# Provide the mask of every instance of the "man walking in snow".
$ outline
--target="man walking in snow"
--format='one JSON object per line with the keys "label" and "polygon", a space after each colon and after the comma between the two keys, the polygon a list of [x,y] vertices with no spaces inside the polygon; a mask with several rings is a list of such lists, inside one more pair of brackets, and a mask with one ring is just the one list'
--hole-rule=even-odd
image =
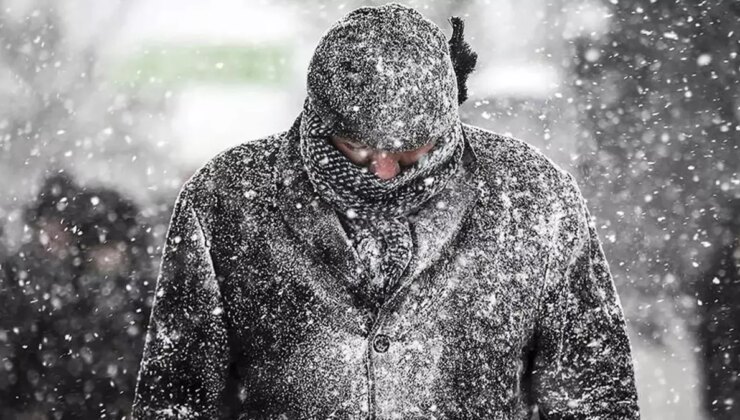
{"label": "man walking in snow", "polygon": [[454,32],[449,43],[440,29],[414,10],[396,3],[380,7],[356,9],[336,24],[322,37],[309,66],[307,100],[291,130],[232,148],[218,155],[194,175],[181,190],[171,221],[133,407],[133,418],[346,419],[529,419],[535,411],[544,419],[639,419],[631,355],[623,314],[594,225],[574,178],[524,142],[460,123],[457,106],[466,99],[465,80],[476,59],[462,39],[462,21],[453,20]]}

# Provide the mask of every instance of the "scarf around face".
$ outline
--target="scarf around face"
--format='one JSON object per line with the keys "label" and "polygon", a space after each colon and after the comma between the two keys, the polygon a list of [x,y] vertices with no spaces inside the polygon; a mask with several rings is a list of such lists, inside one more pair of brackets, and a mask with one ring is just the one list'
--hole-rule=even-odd
{"label": "scarf around face", "polygon": [[318,195],[335,209],[360,260],[364,265],[358,290],[373,309],[377,309],[395,289],[412,256],[413,246],[408,216],[441,191],[455,175],[460,165],[464,148],[460,121],[449,129],[445,135],[437,139],[434,148],[413,165],[403,169],[397,176],[389,180],[382,180],[365,168],[353,163],[331,143],[332,128],[326,125],[314,111],[308,100],[304,108],[300,129],[300,150],[305,170]]}

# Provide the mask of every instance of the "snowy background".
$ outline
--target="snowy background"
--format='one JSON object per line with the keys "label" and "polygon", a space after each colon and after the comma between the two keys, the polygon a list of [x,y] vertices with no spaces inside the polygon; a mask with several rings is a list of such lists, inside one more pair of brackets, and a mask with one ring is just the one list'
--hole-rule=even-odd
{"label": "snowy background", "polygon": [[[320,36],[332,23],[357,6],[378,2],[215,0],[0,0],[0,377],[0,419],[122,418],[128,415],[163,241],[175,196],[182,183],[210,157],[229,146],[287,129],[302,107],[307,63]],[[740,3],[723,1],[589,0],[467,0],[445,2],[407,1],[450,34],[449,15],[465,18],[467,39],[480,56],[470,82],[470,99],[460,108],[464,121],[529,141],[578,178],[598,226],[629,323],[635,355],[640,402],[644,419],[740,419],[740,149]]]}

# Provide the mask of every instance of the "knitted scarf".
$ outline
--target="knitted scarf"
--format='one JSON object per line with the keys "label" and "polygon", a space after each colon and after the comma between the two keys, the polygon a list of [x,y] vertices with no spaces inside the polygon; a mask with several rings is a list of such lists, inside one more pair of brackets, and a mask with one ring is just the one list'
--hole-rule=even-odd
{"label": "knitted scarf", "polygon": [[304,167],[317,193],[337,211],[355,250],[363,264],[364,292],[375,307],[379,306],[395,289],[412,256],[413,246],[408,217],[444,188],[458,170],[463,155],[464,145],[461,126],[459,120],[446,134],[437,140],[433,149],[412,166],[404,169],[395,177],[389,180],[382,180],[363,167],[354,164],[331,143],[332,128],[326,125],[314,111],[309,101],[306,101],[300,128],[300,148]]}

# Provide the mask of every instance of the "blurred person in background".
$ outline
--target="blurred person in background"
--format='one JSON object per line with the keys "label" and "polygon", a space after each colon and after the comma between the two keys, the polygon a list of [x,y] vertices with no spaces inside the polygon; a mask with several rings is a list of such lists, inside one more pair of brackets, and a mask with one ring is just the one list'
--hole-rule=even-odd
{"label": "blurred person in background", "polygon": [[2,286],[5,301],[0,326],[6,340],[0,343],[0,377],[0,418],[68,419],[119,418],[128,413],[134,388],[136,368],[143,343],[143,325],[147,316],[145,282],[150,272],[147,250],[149,240],[144,226],[137,218],[138,210],[134,204],[116,192],[105,188],[80,188],[67,174],[61,173],[46,180],[35,202],[24,212],[24,219],[29,230],[26,243],[4,263],[6,278]]}
{"label": "blurred person in background", "polygon": [[467,97],[465,82],[477,59],[462,38],[462,21],[453,18],[453,34],[448,43],[441,29],[405,5],[357,8],[337,23],[322,37],[308,68],[308,94],[303,111],[290,130],[227,150],[207,163],[182,188],[171,219],[133,407],[135,419],[469,418],[474,419],[635,419],[639,417],[630,346],[620,303],[593,223],[574,178],[524,142],[460,123],[458,107]]}

